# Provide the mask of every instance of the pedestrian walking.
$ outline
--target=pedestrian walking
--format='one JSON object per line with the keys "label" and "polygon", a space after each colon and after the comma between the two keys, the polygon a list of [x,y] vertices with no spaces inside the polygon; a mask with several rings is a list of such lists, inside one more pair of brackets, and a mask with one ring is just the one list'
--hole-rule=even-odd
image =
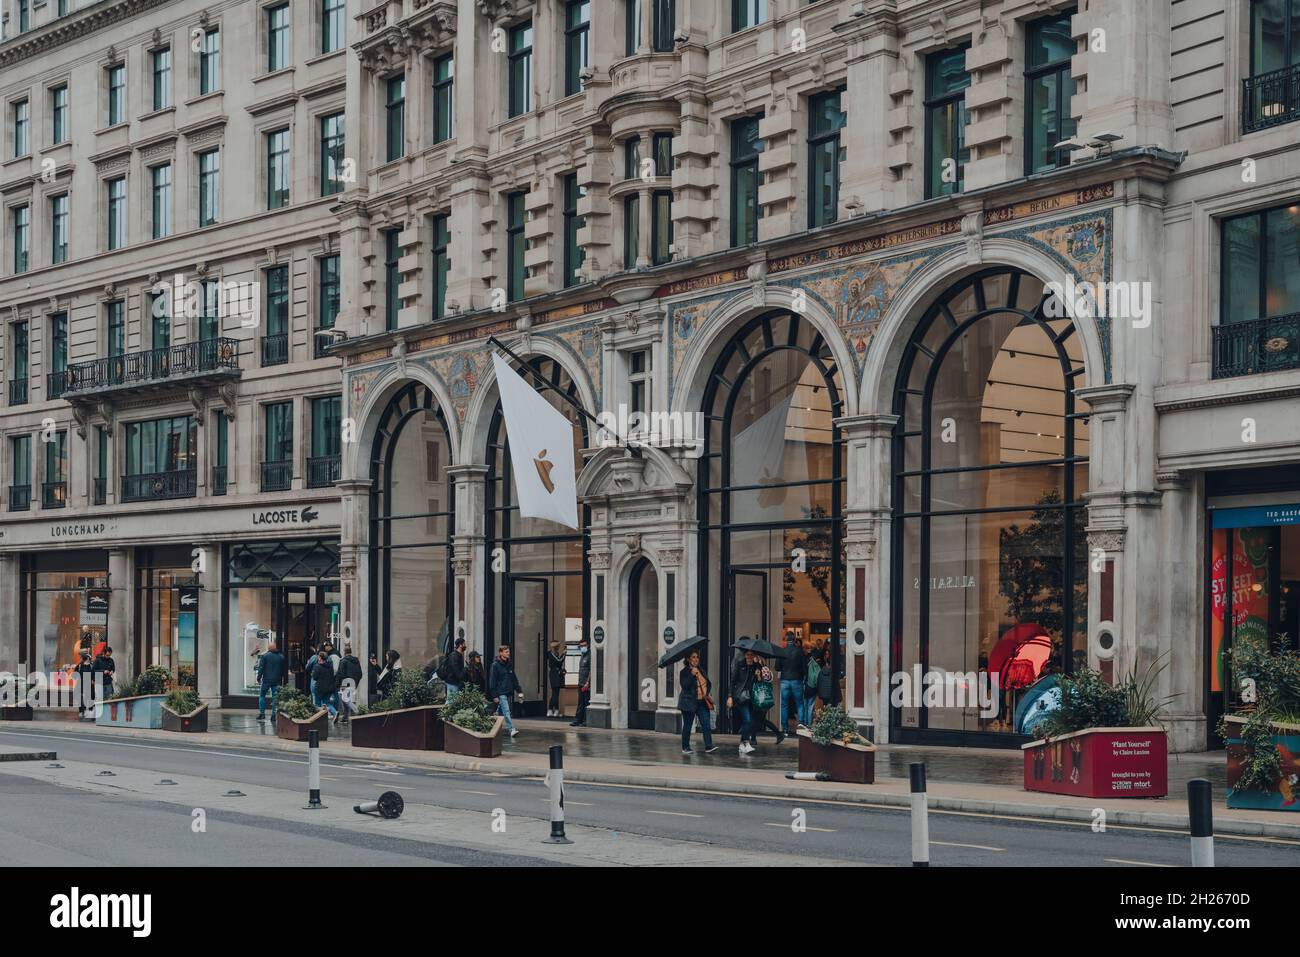
{"label": "pedestrian walking", "polygon": [[278,697],[280,688],[286,678],[286,663],[283,655],[278,650],[277,645],[273,640],[259,659],[256,669],[259,681],[258,714],[258,721],[266,721],[266,699],[268,688],[271,692],[272,708],[272,721],[278,714]]}
{"label": "pedestrian walking", "polygon": [[578,727],[585,726],[588,706],[590,698],[590,681],[591,667],[589,641],[584,635],[580,640],[579,647],[581,652],[578,681],[579,687],[579,699],[574,721],[571,722],[571,726]]}
{"label": "pedestrian walking", "polygon": [[[402,669],[399,653],[390,648],[385,654],[383,669],[377,672],[374,684],[377,698],[381,699],[387,696],[397,677],[396,673]],[[372,655],[372,668],[374,659]]]}
{"label": "pedestrian walking", "polygon": [[465,675],[466,671],[465,656],[466,642],[464,638],[457,638],[454,647],[449,653],[445,654],[436,671],[437,676],[445,683],[448,696],[457,693],[465,684]]}
{"label": "pedestrian walking", "polygon": [[88,706],[93,711],[93,704],[95,699],[94,684],[94,669],[89,650],[90,645],[86,645],[86,650],[81,653],[80,661],[75,670],[77,685],[76,691],[77,695],[79,716],[84,717]]}
{"label": "pedestrian walking", "polygon": [[712,720],[713,702],[711,698],[711,681],[703,671],[700,664],[700,654],[693,650],[688,656],[680,675],[678,705],[682,718],[682,750],[684,754],[693,754],[690,742],[693,726],[698,720],[702,732],[706,753],[714,753],[717,749],[712,740]]}
{"label": "pedestrian walking", "polygon": [[470,651],[466,659],[465,682],[466,686],[476,687],[487,698],[487,681],[481,655],[478,651]]}
{"label": "pedestrian walking", "polygon": [[752,688],[759,662],[752,652],[745,651],[733,658],[729,684],[731,691],[727,700],[727,707],[736,709],[739,724],[740,740],[738,750],[741,755],[752,753],[756,748],[756,741],[753,728],[753,711],[751,705]]}
{"label": "pedestrian walking", "polygon": [[560,708],[559,703],[560,693],[565,681],[565,658],[563,647],[559,641],[553,641],[546,655],[546,661],[549,695],[547,717],[560,717]]}
{"label": "pedestrian walking", "polygon": [[776,704],[773,670],[767,661],[759,659],[755,666],[754,678],[751,687],[752,724],[755,734],[768,731],[774,734],[778,745],[782,743],[786,736],[784,730],[776,726],[769,718],[770,709]]}
{"label": "pedestrian walking", "polygon": [[833,706],[835,699],[835,693],[837,689],[829,642],[822,650],[821,670],[818,678],[817,697],[817,714],[827,707]]}
{"label": "pedestrian walking", "polygon": [[100,690],[101,700],[106,700],[112,696],[114,687],[115,662],[112,656],[113,652],[111,647],[105,645],[102,651],[94,661],[92,667],[92,678]]}
{"label": "pedestrian walking", "polygon": [[488,682],[488,694],[502,716],[511,738],[517,736],[518,732],[513,725],[510,698],[517,695],[521,703],[523,699],[522,689],[511,665],[511,648],[504,645],[499,650],[498,655],[492,664]]}
{"label": "pedestrian walking", "polygon": [[328,712],[332,721],[338,714],[336,703],[337,679],[326,650],[322,649],[318,655],[318,662],[313,671],[313,675],[317,698],[319,702],[318,707],[324,707]]}
{"label": "pedestrian walking", "polygon": [[334,676],[333,684],[335,689],[331,697],[334,708],[335,719],[342,707],[339,695],[341,688],[341,682],[338,675],[338,671],[342,658],[337,652],[332,642],[327,639],[322,646],[322,650],[326,656],[326,661],[330,666]]}
{"label": "pedestrian walking", "polygon": [[780,660],[781,683],[781,727],[783,731],[790,731],[789,722],[792,716],[797,724],[806,724],[806,702],[804,690],[807,668],[807,663],[802,644],[792,629],[787,629],[784,638],[785,656]]}
{"label": "pedestrian walking", "polygon": [[341,657],[337,672],[340,686],[339,693],[341,722],[348,725],[351,715],[358,711],[357,698],[363,674],[359,660],[353,653],[351,646],[345,644],[343,656]]}

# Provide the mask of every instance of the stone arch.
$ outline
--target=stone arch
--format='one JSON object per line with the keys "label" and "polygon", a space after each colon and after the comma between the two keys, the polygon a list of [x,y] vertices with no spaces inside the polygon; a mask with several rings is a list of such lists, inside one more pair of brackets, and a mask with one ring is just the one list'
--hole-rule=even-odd
{"label": "stone arch", "polygon": [[844,415],[857,414],[859,387],[857,371],[851,348],[832,316],[811,297],[805,299],[801,312],[794,309],[795,292],[793,288],[768,285],[763,304],[756,304],[751,296],[743,294],[734,297],[718,309],[703,329],[691,339],[679,371],[675,377],[670,405],[673,411],[695,411],[701,408],[708,380],[718,357],[732,338],[749,320],[766,313],[785,311],[797,314],[814,328],[830,346],[844,384]]}
{"label": "stone arch", "polygon": [[370,456],[379,424],[390,402],[405,387],[414,382],[424,385],[434,396],[446,422],[451,446],[451,461],[458,461],[461,434],[456,427],[457,420],[449,389],[436,373],[420,364],[407,362],[404,374],[395,365],[385,369],[367,391],[361,413],[356,417],[361,426],[354,443],[346,444],[342,465],[342,476],[346,479],[370,481]]}
{"label": "stone arch", "polygon": [[[981,261],[972,264],[964,247],[957,248],[928,262],[913,273],[891,303],[869,346],[861,377],[858,407],[863,414],[890,414],[893,406],[893,392],[900,362],[915,327],[927,310],[953,283],[970,274],[993,267],[1004,266],[1022,269],[1046,283],[1063,283],[1070,274],[1060,263],[1044,252],[1024,243],[1002,238],[989,238],[983,242]],[[1089,385],[1096,385],[1106,381],[1108,367],[1100,331],[1095,318],[1075,315],[1070,303],[1066,303],[1083,345]]]}

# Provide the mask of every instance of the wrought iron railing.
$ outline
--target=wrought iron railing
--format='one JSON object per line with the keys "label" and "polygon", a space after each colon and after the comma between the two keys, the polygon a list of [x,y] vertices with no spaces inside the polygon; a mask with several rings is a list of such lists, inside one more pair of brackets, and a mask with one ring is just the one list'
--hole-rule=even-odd
{"label": "wrought iron railing", "polygon": [[1242,111],[1242,127],[1245,134],[1295,121],[1300,119],[1300,65],[1292,65],[1275,71],[1246,78],[1243,82]]}
{"label": "wrought iron railing", "polygon": [[104,505],[106,502],[106,489],[107,483],[104,478],[95,478],[93,481],[93,505]]}
{"label": "wrought iron railing", "polygon": [[66,506],[67,492],[67,481],[56,481],[54,482],[43,482],[42,487],[42,509],[49,509],[62,508]]}
{"label": "wrought iron railing", "polygon": [[9,511],[26,511],[30,509],[31,495],[31,485],[14,485],[9,487]]}
{"label": "wrought iron railing", "polygon": [[228,485],[227,472],[227,466],[213,466],[211,476],[211,494],[215,496],[223,496],[227,494]]}
{"label": "wrought iron railing", "polygon": [[293,465],[291,461],[281,461],[279,462],[264,462],[261,466],[261,478],[260,487],[263,492],[287,490],[291,488],[292,482]]}
{"label": "wrought iron railing", "polygon": [[28,400],[28,381],[24,378],[10,380],[8,392],[8,404],[11,406],[24,405]]}
{"label": "wrought iron railing", "polygon": [[187,498],[196,496],[196,469],[180,469],[153,473],[122,476],[122,501],[132,502]]}
{"label": "wrought iron railing", "polygon": [[62,372],[55,372],[47,375],[47,398],[53,400],[61,397],[65,387],[66,378]]}
{"label": "wrought iron railing", "polygon": [[1300,368],[1300,313],[1251,321],[1222,323],[1214,328],[1213,357],[1213,377],[1217,379],[1275,371]]}
{"label": "wrought iron railing", "polygon": [[322,488],[334,485],[340,477],[341,457],[338,453],[325,456],[309,458],[307,462],[307,487],[312,488]]}
{"label": "wrought iron railing", "polygon": [[238,370],[238,339],[221,337],[145,351],[74,363],[64,371],[51,374],[51,393],[64,394],[122,386],[226,369]]}
{"label": "wrought iron railing", "polygon": [[339,337],[330,332],[317,330],[313,337],[314,343],[314,358],[322,358],[327,356],[329,347],[337,341]]}
{"label": "wrought iron railing", "polygon": [[262,366],[270,366],[288,363],[289,345],[289,337],[286,333],[282,334],[264,336],[261,341],[262,347]]}

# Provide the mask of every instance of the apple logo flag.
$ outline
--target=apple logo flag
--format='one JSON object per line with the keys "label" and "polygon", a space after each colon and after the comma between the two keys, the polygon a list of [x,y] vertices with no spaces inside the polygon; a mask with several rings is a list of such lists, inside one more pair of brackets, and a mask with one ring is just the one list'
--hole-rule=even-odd
{"label": "apple logo flag", "polygon": [[579,530],[576,489],[576,467],[572,423],[539,394],[496,353],[492,356],[506,427],[517,499],[521,516],[547,519],[575,530]]}

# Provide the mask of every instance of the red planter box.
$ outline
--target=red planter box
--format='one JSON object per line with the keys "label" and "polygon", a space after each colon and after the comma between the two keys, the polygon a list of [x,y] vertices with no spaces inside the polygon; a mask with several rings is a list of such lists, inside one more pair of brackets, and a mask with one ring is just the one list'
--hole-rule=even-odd
{"label": "red planter box", "polygon": [[195,733],[206,732],[208,725],[208,706],[204,704],[200,705],[196,710],[186,715],[181,715],[172,711],[164,704],[162,708],[162,729],[176,732]]}
{"label": "red planter box", "polygon": [[485,758],[493,758],[501,755],[502,749],[502,733],[504,718],[497,716],[492,731],[485,733],[479,733],[467,730],[450,723],[444,723],[445,750],[449,753]]}
{"label": "red planter box", "polygon": [[309,741],[309,731],[314,730],[318,731],[318,741],[328,740],[329,720],[327,709],[321,709],[311,719],[299,720],[291,719],[282,712],[276,712],[276,732],[278,737],[287,740],[305,742]]}
{"label": "red planter box", "polygon": [[1095,798],[1151,798],[1167,796],[1167,741],[1165,731],[1155,727],[1087,729],[1051,739],[1031,742],[1022,746],[1024,762],[1024,786],[1026,790]]}
{"label": "red planter box", "polygon": [[380,749],[416,750],[444,750],[444,724],[440,715],[443,706],[430,705],[400,710],[353,716],[351,720],[351,742],[353,746]]}
{"label": "red planter box", "polygon": [[808,732],[800,731],[798,735],[798,771],[803,772],[825,772],[831,781],[846,783],[874,784],[874,748],[866,745],[842,744],[821,745],[813,741]]}

